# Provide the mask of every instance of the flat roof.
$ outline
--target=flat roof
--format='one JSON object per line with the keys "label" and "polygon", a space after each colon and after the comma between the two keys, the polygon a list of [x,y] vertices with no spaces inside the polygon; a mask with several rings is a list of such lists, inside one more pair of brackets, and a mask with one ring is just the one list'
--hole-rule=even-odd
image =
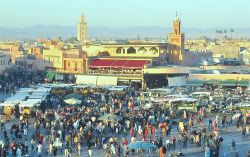
{"label": "flat roof", "polygon": [[179,66],[158,66],[154,67],[148,68],[143,69],[143,73],[146,74],[189,74],[190,72],[190,70],[188,68]]}
{"label": "flat roof", "polygon": [[117,43],[113,44],[115,43],[108,44],[110,43],[106,43],[104,44],[100,44],[102,45],[106,46],[105,45],[109,46],[124,45],[137,45],[135,46],[140,45],[148,46],[147,45],[149,46],[151,45],[160,46],[166,46],[169,44],[167,43]]}

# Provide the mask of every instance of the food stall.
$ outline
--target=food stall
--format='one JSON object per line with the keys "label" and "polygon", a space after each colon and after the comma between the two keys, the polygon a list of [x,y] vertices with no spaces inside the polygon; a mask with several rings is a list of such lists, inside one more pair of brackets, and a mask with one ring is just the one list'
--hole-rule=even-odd
{"label": "food stall", "polygon": [[39,106],[42,101],[41,99],[27,99],[26,101],[22,101],[19,105],[19,111],[23,117],[24,118],[29,118],[31,115],[32,110],[36,107]]}
{"label": "food stall", "polygon": [[11,119],[14,108],[15,110],[15,105],[10,103],[1,103],[0,106],[2,109],[2,111],[1,116],[2,114],[1,119],[2,119],[6,121]]}

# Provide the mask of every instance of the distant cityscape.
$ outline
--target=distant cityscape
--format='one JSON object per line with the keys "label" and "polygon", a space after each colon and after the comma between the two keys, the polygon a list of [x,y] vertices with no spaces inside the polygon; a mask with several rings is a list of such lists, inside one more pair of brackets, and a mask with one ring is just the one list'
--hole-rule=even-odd
{"label": "distant cityscape", "polygon": [[[138,35],[139,35],[141,39],[149,39],[166,40],[165,34],[171,32],[173,28],[167,27],[168,28],[154,26],[150,27],[144,26],[135,26],[120,28],[116,28],[105,26],[100,26],[98,27],[89,27],[88,33],[89,39],[104,39],[108,40],[115,39],[113,40],[120,39],[137,39]],[[0,41],[13,40],[34,40],[37,38],[46,38],[61,37],[65,40],[77,35],[75,27],[59,26],[33,25],[35,26],[26,27],[22,28],[2,27],[0,25]],[[224,36],[224,30],[228,31],[226,34],[230,39],[231,35],[235,38],[239,39],[243,38],[244,39],[249,39],[250,33],[250,28],[233,28],[234,31],[232,34],[230,31],[232,28],[209,28],[205,29],[193,28],[188,28],[184,26],[182,29],[184,33],[185,32],[187,39],[197,39],[205,37],[209,38],[214,39],[221,35]],[[217,30],[223,30],[223,34],[217,33]]]}
{"label": "distant cityscape", "polygon": [[[250,76],[248,69],[250,62],[250,41],[237,35],[237,29],[230,28],[226,29],[217,29],[212,31],[213,37],[202,36],[202,32],[193,39],[187,37],[181,26],[181,19],[176,15],[173,24],[172,30],[165,29],[164,31],[157,27],[153,28],[160,31],[152,31],[146,28],[136,27],[126,29],[122,31],[119,29],[112,31],[108,28],[103,29],[103,34],[97,31],[95,33],[105,37],[108,32],[107,39],[97,38],[90,38],[88,24],[85,16],[80,16],[79,22],[73,31],[68,27],[49,27],[37,26],[29,29],[31,37],[39,36],[48,33],[57,28],[53,33],[59,32],[63,37],[54,37],[51,35],[47,38],[38,38],[30,40],[4,41],[0,43],[1,57],[1,69],[3,76],[7,75],[11,71],[26,70],[36,72],[46,72],[52,73],[45,77],[46,82],[57,82],[57,78],[61,78],[71,74],[77,83],[88,84],[97,84],[98,77],[109,78],[114,78],[113,82],[106,82],[103,84],[123,84],[127,82],[133,82],[144,88],[153,86],[160,87],[164,85],[169,85],[169,80],[163,78],[166,77],[176,79],[176,83],[180,83],[187,76],[190,80],[184,82],[184,84],[197,80],[201,81],[214,80],[243,80],[247,81]],[[233,74],[231,75],[221,75],[217,77],[218,74]],[[146,34],[144,35],[139,31],[152,34]],[[156,77],[160,78],[157,80],[151,81]],[[199,31],[193,28],[192,32]],[[239,76],[234,74],[245,74]],[[32,31],[39,31],[33,34]],[[72,34],[67,35],[71,30]],[[113,39],[108,39],[110,35]],[[92,75],[97,78],[92,79]],[[69,38],[62,38],[67,36]],[[85,81],[92,80],[92,82]],[[247,35],[247,32],[243,35]]]}
{"label": "distant cityscape", "polygon": [[[90,27],[87,16],[79,14],[79,18],[72,27],[35,25],[30,27],[18,28],[8,28],[0,27],[0,125],[1,129],[0,140],[0,157],[14,156],[19,157],[25,156],[38,157],[48,156],[69,157],[73,156],[104,157],[112,157],[116,156],[131,157],[145,156],[150,157],[178,157],[182,156],[193,157],[211,157],[228,156],[235,157],[250,156],[250,62],[250,28],[217,27],[209,29],[188,28],[181,22],[184,18],[177,12],[167,23],[165,27],[138,26],[119,28],[102,26],[98,27]],[[104,19],[102,12],[107,12],[112,9],[119,9],[124,6],[119,4],[117,8],[110,5],[108,10],[102,9],[94,15]],[[118,17],[108,22],[118,24],[122,18]],[[67,6],[67,10],[59,9],[70,16],[69,12],[74,10]],[[150,13],[159,9],[151,7],[145,10]],[[126,18],[129,18],[130,7],[125,9]],[[98,1],[93,6],[99,5],[104,2]],[[62,7],[56,3],[56,7]],[[210,17],[210,7],[208,11]],[[132,12],[131,16],[136,14]]]}
{"label": "distant cityscape", "polygon": [[[0,48],[5,59],[0,63],[3,65],[9,62],[6,66],[2,66],[2,71],[11,67],[16,67],[33,70],[44,70],[53,69],[60,72],[87,73],[89,66],[89,60],[92,61],[96,58],[119,57],[126,56],[128,59],[135,56],[141,59],[149,59],[153,66],[161,66],[169,64],[177,64],[187,66],[199,67],[200,66],[207,67],[217,65],[248,65],[250,57],[250,42],[246,39],[236,36],[237,30],[232,28],[228,29],[217,29],[212,32],[213,39],[206,36],[200,36],[199,39],[197,34],[203,35],[201,31],[197,33],[198,29],[190,29],[194,35],[196,31],[196,39],[185,39],[184,34],[178,32],[166,34],[167,31],[171,32],[169,29],[165,28],[165,36],[163,29],[158,27],[141,29],[141,27],[131,27],[132,32],[127,29],[123,30],[125,34],[119,29],[112,31],[112,29],[103,27],[103,33],[100,33],[102,27],[93,30],[97,31],[95,33],[101,36],[110,33],[107,38],[115,34],[114,39],[89,38],[89,29],[87,29],[87,22],[83,16],[81,16],[80,21],[77,27],[77,31],[72,31],[70,35],[63,35],[69,33],[66,31],[71,29],[70,27],[66,28],[58,26],[54,27],[35,26],[34,28],[29,29],[30,33],[25,33],[32,36],[32,31],[39,31],[33,35],[39,36],[39,34],[54,32],[51,34],[58,32],[63,36],[71,37],[64,39],[61,37],[50,38],[54,36],[53,35],[48,38],[36,38],[36,40],[26,40],[14,42],[10,41],[4,41],[0,43]],[[67,56],[74,56],[78,58],[77,56],[82,56],[83,58],[76,67],[72,66],[67,67],[74,58],[67,58]],[[132,47],[135,52],[128,53],[124,51]],[[178,27],[174,24],[174,29],[182,30],[179,23]],[[145,35],[137,33],[141,31],[145,31]],[[150,50],[145,49],[145,46],[151,48]],[[79,32],[78,33],[76,38],[75,32]],[[151,31],[151,29],[157,30],[159,31]],[[18,31],[13,33],[18,35]],[[128,48],[123,49],[123,45]],[[221,72],[225,74],[225,70]],[[5,34],[1,36],[4,38]],[[148,34],[150,31],[151,35]],[[217,68],[217,73],[219,72]]]}

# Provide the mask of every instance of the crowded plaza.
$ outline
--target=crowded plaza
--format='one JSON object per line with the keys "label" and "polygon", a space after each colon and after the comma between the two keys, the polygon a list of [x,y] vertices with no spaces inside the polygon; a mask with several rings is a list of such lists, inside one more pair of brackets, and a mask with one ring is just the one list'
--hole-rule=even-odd
{"label": "crowded plaza", "polygon": [[246,156],[248,152],[247,146],[250,142],[249,134],[250,116],[248,112],[248,100],[250,93],[249,89],[229,88],[213,87],[209,86],[199,87],[184,87],[162,88],[141,90],[130,86],[102,86],[80,85],[65,83],[50,84],[46,83],[39,84],[32,81],[21,80],[13,83],[6,83],[1,89],[1,95],[9,94],[9,97],[4,99],[1,104],[1,119],[0,150],[1,157],[9,157],[14,156],[18,157],[27,156],[33,157],[54,156],[62,157],[85,156],[91,157],[98,156],[112,157],[117,156],[123,157],[138,156],[159,157],[195,156],[215,157]]}

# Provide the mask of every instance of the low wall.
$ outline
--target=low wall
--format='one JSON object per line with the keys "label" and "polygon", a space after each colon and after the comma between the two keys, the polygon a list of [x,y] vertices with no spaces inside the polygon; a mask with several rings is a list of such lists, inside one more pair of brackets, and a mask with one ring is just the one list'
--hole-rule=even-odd
{"label": "low wall", "polygon": [[190,74],[189,76],[189,80],[202,80],[206,81],[211,80],[250,80],[250,74]]}

